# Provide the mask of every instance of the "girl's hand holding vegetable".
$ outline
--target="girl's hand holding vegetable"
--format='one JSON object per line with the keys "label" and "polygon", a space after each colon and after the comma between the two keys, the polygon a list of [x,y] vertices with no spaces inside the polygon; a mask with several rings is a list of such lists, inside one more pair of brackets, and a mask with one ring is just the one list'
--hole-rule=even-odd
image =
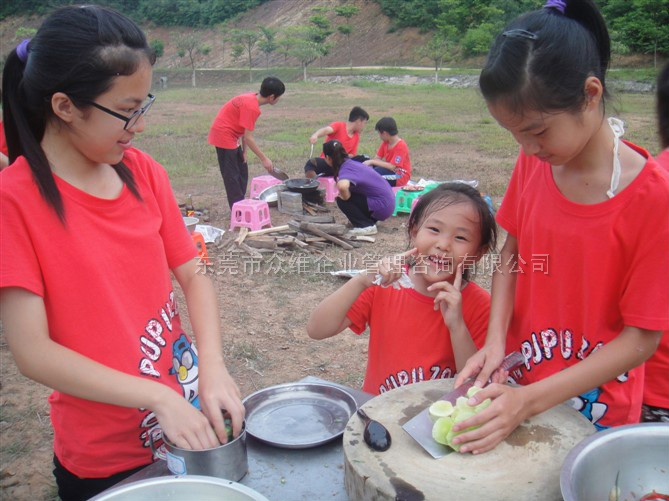
{"label": "girl's hand holding vegetable", "polygon": [[237,437],[241,432],[246,410],[241,400],[240,390],[226,369],[221,358],[220,363],[214,364],[201,369],[199,375],[199,387],[200,403],[204,414],[208,419],[220,443],[225,444],[228,440],[228,435],[225,425],[225,413],[229,414],[232,421],[233,436]]}
{"label": "girl's hand holding vegetable", "polygon": [[492,450],[518,427],[522,422],[530,417],[529,407],[525,397],[525,387],[512,387],[501,384],[491,383],[488,387],[484,388],[469,399],[468,405],[478,405],[486,399],[491,397],[492,401],[490,406],[475,416],[455,425],[453,429],[457,432],[473,427],[481,426],[477,429],[460,434],[454,439],[454,443],[460,445],[460,452],[470,452],[474,454],[480,454]]}

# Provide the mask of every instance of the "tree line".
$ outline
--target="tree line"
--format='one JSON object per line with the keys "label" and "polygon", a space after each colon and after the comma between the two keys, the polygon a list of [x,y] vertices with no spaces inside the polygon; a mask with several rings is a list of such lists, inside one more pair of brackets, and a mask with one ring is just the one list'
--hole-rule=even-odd
{"label": "tree line", "polygon": [[[106,5],[126,14],[139,23],[160,26],[219,27],[223,44],[229,46],[234,59],[247,62],[250,80],[254,55],[261,54],[268,66],[272,55],[279,54],[287,65],[289,58],[299,61],[306,81],[308,66],[318,59],[328,55],[333,47],[331,35],[337,32],[344,36],[352,67],[351,35],[354,29],[353,18],[360,12],[359,3],[333,2],[332,6],[312,6],[307,24],[276,29],[260,26],[253,29],[239,29],[234,24],[239,15],[271,0],[97,0],[99,4]],[[542,5],[541,0],[367,0],[377,2],[393,23],[393,29],[416,27],[433,36],[416,54],[433,62],[436,78],[443,63],[486,54],[494,38],[510,20],[523,13]],[[596,0],[609,24],[615,54],[639,53],[669,56],[669,0]],[[71,0],[13,0],[0,3],[0,19],[17,14],[46,14],[59,5],[78,3]],[[178,53],[192,69],[193,87],[198,56],[208,54],[212,49],[196,33],[180,36],[176,43]],[[151,40],[152,46],[160,57],[165,49],[161,40]],[[309,7],[309,0],[292,0],[303,1]]]}

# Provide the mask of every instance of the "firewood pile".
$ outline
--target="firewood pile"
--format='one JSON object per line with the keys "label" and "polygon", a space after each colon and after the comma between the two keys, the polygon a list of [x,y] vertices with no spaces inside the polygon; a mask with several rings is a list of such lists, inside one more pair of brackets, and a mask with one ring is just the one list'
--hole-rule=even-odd
{"label": "firewood pile", "polygon": [[363,242],[375,242],[375,238],[371,236],[346,236],[349,229],[343,224],[337,224],[332,214],[318,215],[304,214],[306,215],[292,215],[293,219],[284,225],[254,231],[250,231],[246,228],[240,228],[238,233],[228,232],[229,237],[224,239],[218,244],[218,248],[228,251],[242,250],[254,257],[261,258],[264,253],[272,253],[299,250],[309,252],[320,253],[329,246],[337,246],[347,250],[352,250],[361,246]]}

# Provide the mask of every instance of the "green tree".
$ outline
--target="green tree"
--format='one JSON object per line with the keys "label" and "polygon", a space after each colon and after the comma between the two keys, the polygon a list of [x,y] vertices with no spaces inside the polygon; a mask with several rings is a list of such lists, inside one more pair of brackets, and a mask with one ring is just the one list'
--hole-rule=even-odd
{"label": "green tree", "polygon": [[270,55],[278,49],[278,44],[276,40],[277,30],[265,27],[259,26],[259,29],[261,33],[261,37],[258,43],[260,50],[265,54],[266,58],[266,68],[269,69]]}
{"label": "green tree", "polygon": [[189,60],[189,65],[192,71],[192,87],[196,88],[196,61],[199,55],[208,55],[212,49],[209,46],[205,45],[199,37],[191,33],[179,36],[176,41],[176,46],[178,50],[178,55],[183,58],[187,55]]}
{"label": "green tree", "polygon": [[657,67],[657,58],[659,54],[669,55],[669,0],[609,0],[602,5],[602,11],[609,23],[614,40],[623,41],[632,51],[649,54],[654,54]]}
{"label": "green tree", "polygon": [[353,27],[349,24],[351,19],[359,13],[360,9],[354,6],[342,6],[334,8],[337,16],[345,18],[346,24],[339,25],[337,29],[340,33],[346,36],[349,59],[349,66],[352,70],[352,51],[350,37],[353,31]]}
{"label": "green tree", "polygon": [[451,57],[453,54],[453,48],[454,44],[447,38],[439,34],[435,34],[427,44],[421,47],[418,51],[419,55],[429,58],[434,64],[435,70],[434,83],[437,84],[439,71],[442,66],[445,59]]}
{"label": "green tree", "polygon": [[156,56],[156,58],[161,58],[164,54],[164,45],[163,41],[158,39],[155,39],[150,42],[150,46],[151,48],[154,52]]}
{"label": "green tree", "polygon": [[303,80],[307,82],[307,67],[320,57],[326,54],[329,48],[326,44],[316,42],[317,37],[314,28],[310,27],[301,26],[287,30],[287,40],[291,40],[287,54],[299,61],[303,70]]}
{"label": "green tree", "polygon": [[230,36],[234,44],[233,51],[235,51],[237,47],[242,47],[244,52],[246,53],[249,72],[249,82],[253,82],[252,75],[252,59],[253,49],[262,36],[261,33],[256,30],[244,29],[233,29]]}

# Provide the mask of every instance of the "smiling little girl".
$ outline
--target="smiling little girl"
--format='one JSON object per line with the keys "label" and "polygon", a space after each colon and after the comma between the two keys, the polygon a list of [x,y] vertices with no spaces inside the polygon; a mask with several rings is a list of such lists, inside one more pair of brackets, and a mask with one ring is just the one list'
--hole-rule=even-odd
{"label": "smiling little girl", "polygon": [[493,216],[488,206],[477,190],[463,183],[449,183],[441,185],[419,199],[409,219],[408,234],[412,249],[402,254],[385,258],[371,269],[355,277],[320,303],[312,313],[307,326],[309,337],[316,339],[324,339],[338,334],[348,327],[359,335],[370,327],[369,354],[363,390],[376,395],[400,386],[424,380],[452,377],[484,341],[487,329],[490,301],[489,293],[467,279],[469,270],[488,252],[495,248],[497,232]]}

